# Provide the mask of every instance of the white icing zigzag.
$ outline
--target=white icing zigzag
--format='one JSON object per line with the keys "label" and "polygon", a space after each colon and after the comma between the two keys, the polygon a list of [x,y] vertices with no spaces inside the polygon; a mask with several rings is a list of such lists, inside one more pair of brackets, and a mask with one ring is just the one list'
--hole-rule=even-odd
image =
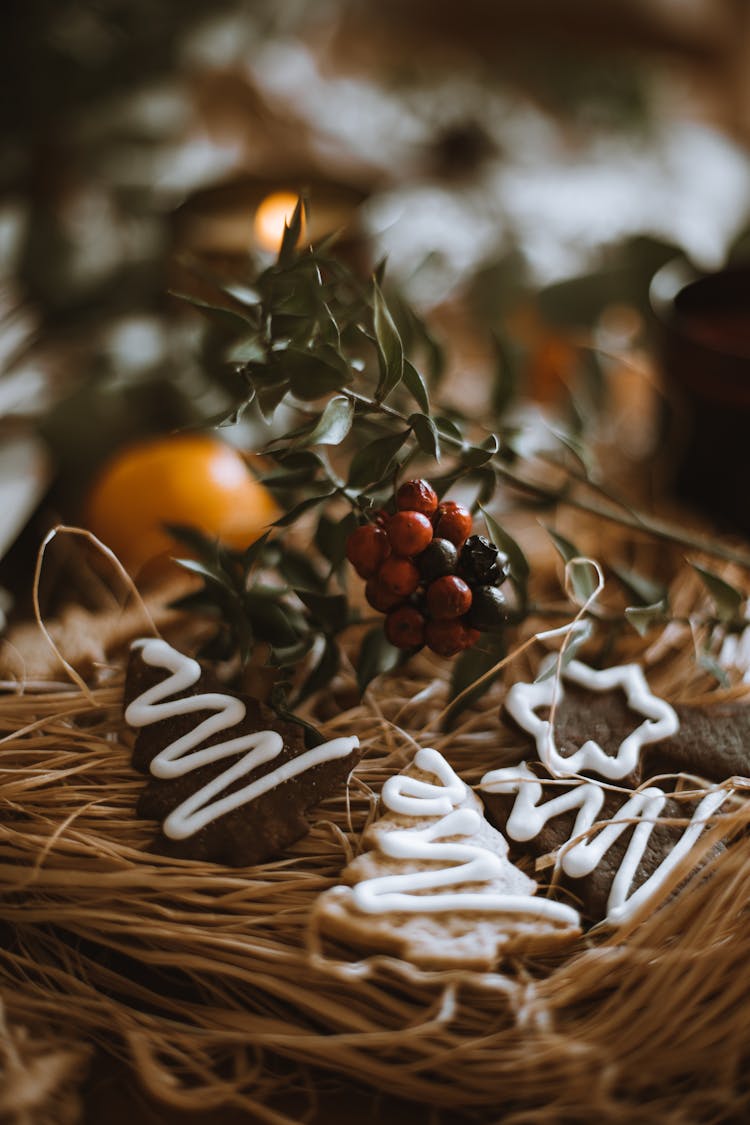
{"label": "white icing zigzag", "polygon": [[176,778],[207,764],[248,751],[243,757],[191,795],[169,814],[163,824],[164,834],[173,839],[187,838],[221,816],[248,803],[286,781],[326,761],[347,757],[360,744],[357,737],[338,738],[305,752],[229,795],[219,796],[231,785],[260,766],[276,758],[282,752],[283,740],[277,732],[269,730],[254,732],[206,747],[200,748],[212,735],[231,730],[245,718],[245,704],[236,697],[214,692],[194,695],[179,699],[170,698],[197,684],[201,674],[200,664],[158,639],[134,641],[132,648],[140,648],[143,661],[150,666],[164,669],[172,674],[133,700],[125,711],[125,721],[137,729],[176,716],[209,711],[216,712],[182,737],[169,744],[156,755],[150,765],[150,771],[156,778]]}
{"label": "white icing zigzag", "polygon": [[[470,797],[470,792],[445,759],[436,750],[424,748],[417,753],[414,762],[419,769],[434,776],[441,784],[435,784],[405,775],[397,775],[388,779],[382,792],[383,804],[392,812],[417,818],[442,818],[425,826],[384,831],[373,825],[378,851],[393,859],[435,861],[444,864],[440,868],[373,877],[357,883],[350,891],[354,905],[364,913],[447,913],[461,910],[496,913],[517,913],[576,926],[580,923],[577,911],[567,905],[526,895],[504,894],[481,889],[464,893],[441,891],[445,887],[481,883],[503,876],[507,860],[486,848],[460,841],[461,837],[474,836],[480,828],[482,817],[474,808],[458,807]],[[425,890],[439,893],[419,894]]]}
{"label": "white icing zigzag", "polygon": [[[612,923],[623,923],[663,885],[670,873],[688,853],[704,830],[707,823],[733,791],[721,789],[708,792],[698,805],[691,820],[672,850],[647,880],[628,898],[629,892],[653,830],[667,799],[666,794],[658,787],[648,787],[633,794],[598,832],[570,846],[562,845],[558,861],[563,871],[572,878],[579,878],[592,873],[620,835],[638,821],[610,889],[606,919]],[[589,831],[596,821],[604,801],[604,790],[597,782],[583,782],[541,805],[542,785],[524,762],[519,766],[489,771],[481,780],[480,787],[488,792],[518,794],[505,829],[513,840],[524,841],[536,837],[548,821],[565,812],[579,809],[568,843]]]}
{"label": "white icing zigzag", "polygon": [[[530,684],[517,682],[508,693],[505,706],[517,724],[534,736],[540,760],[554,776],[571,776],[589,769],[610,780],[619,780],[631,773],[638,766],[640,750],[643,746],[675,734],[680,726],[677,714],[667,702],[653,695],[638,664],[616,666],[599,671],[573,659],[561,671],[560,677],[554,676]],[[622,688],[632,709],[645,717],[643,722],[624,739],[614,757],[607,754],[596,741],[590,739],[569,757],[561,756],[555,744],[553,723],[536,715],[537,708],[556,705],[564,696],[562,678],[596,692]],[[549,669],[558,658],[553,655],[542,668]]]}

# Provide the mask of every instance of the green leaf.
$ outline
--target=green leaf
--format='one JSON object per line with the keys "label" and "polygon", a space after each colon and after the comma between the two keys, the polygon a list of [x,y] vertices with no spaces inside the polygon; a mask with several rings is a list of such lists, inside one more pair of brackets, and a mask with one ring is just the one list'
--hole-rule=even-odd
{"label": "green leaf", "polygon": [[653,628],[659,625],[666,624],[669,620],[667,599],[662,599],[650,605],[626,607],[624,611],[625,617],[640,636],[644,636]]}
{"label": "green leaf", "polygon": [[583,557],[581,551],[570,541],[548,526],[543,524],[546,530],[566,565],[569,579],[576,600],[581,604],[588,600],[597,588],[598,582],[594,567],[588,562],[573,563],[572,559],[579,559]]}
{"label": "green leaf", "polygon": [[398,665],[400,657],[400,651],[389,643],[381,626],[376,626],[364,636],[357,665],[357,679],[360,693],[363,694],[368,685],[376,676],[391,671]]}
{"label": "green leaf", "polygon": [[289,722],[301,727],[304,732],[304,740],[306,749],[313,749],[324,741],[323,737],[318,729],[297,715],[290,711],[287,698],[288,692],[291,685],[287,682],[278,682],[272,686],[269,697],[269,704],[282,721]]}
{"label": "green leaf", "polygon": [[[503,635],[486,635],[478,645],[465,651],[454,661],[451,675],[450,696],[453,701],[446,710],[443,719],[443,729],[449,729],[453,722],[463,710],[482,697],[501,673],[502,669],[481,683],[476,682],[488,672],[506,655],[507,647]],[[460,699],[456,699],[463,691],[467,693]]]}
{"label": "green leaf", "polygon": [[443,499],[445,495],[449,490],[458,480],[466,475],[466,471],[462,466],[448,473],[443,474],[439,476],[433,476],[431,482],[439,498]]}
{"label": "green leaf", "polygon": [[225,353],[226,361],[239,363],[260,362],[264,361],[266,356],[265,346],[259,335],[255,333],[244,337],[232,344]]}
{"label": "green leaf", "polygon": [[429,415],[430,411],[429,395],[425,381],[419,372],[409,360],[405,359],[403,371],[403,382],[409,392],[416,402],[422,413]]}
{"label": "green leaf", "polygon": [[345,363],[338,356],[335,362],[332,357],[333,350],[325,346],[315,351],[290,347],[285,350],[280,358],[281,366],[285,376],[289,379],[289,386],[295,397],[303,401],[316,400],[342,388],[349,380],[349,373]]}
{"label": "green leaf", "polygon": [[639,604],[645,607],[651,607],[662,601],[667,599],[667,591],[665,586],[660,582],[642,575],[636,572],[610,565],[610,568],[617,578],[625,587],[628,592],[637,599]]}
{"label": "green leaf", "polygon": [[246,572],[262,555],[265,549],[271,530],[265,532],[251,544],[247,547],[242,556],[242,564],[243,568]]}
{"label": "green leaf", "polygon": [[426,360],[431,377],[436,383],[441,379],[445,369],[445,356],[443,348],[433,335],[423,320],[411,310],[412,318],[416,322],[418,331],[421,337],[427,352]]}
{"label": "green leaf", "polygon": [[566,563],[574,558],[582,557],[581,551],[569,540],[545,524],[541,524],[552,540],[558,552]]}
{"label": "green leaf", "polygon": [[324,581],[317,568],[307,553],[286,546],[280,553],[278,564],[278,569],[290,586],[321,591],[324,587]]}
{"label": "green leaf", "polygon": [[314,693],[327,687],[338,671],[340,663],[340,651],[338,646],[332,638],[326,636],[324,647],[319,659],[301,686],[296,699],[297,706]]}
{"label": "green leaf", "polygon": [[380,372],[380,377],[374,398],[381,403],[402,381],[404,370],[404,357],[402,343],[397,329],[386,304],[377,281],[373,281],[374,328]]}
{"label": "green leaf", "polygon": [[482,466],[488,462],[497,452],[499,448],[499,440],[496,434],[492,433],[479,445],[473,445],[463,448],[460,454],[460,460],[464,466],[473,468]]}
{"label": "green leaf", "polygon": [[211,616],[221,616],[222,611],[215,594],[205,587],[173,600],[168,603],[168,608],[199,612]]}
{"label": "green leaf", "polygon": [[551,427],[551,431],[555,438],[572,454],[582,467],[587,479],[595,479],[598,474],[598,467],[590,446],[583,436],[564,431]]}
{"label": "green leaf", "polygon": [[554,659],[550,659],[542,669],[535,682],[539,683],[549,679],[558,673],[558,670],[565,669],[576,657],[579,650],[589,637],[590,631],[571,632],[565,647]]}
{"label": "green leaf", "polygon": [[255,632],[260,640],[282,647],[295,644],[299,638],[297,632],[292,626],[276,596],[248,591],[244,597],[245,607]]}
{"label": "green leaf", "polygon": [[286,646],[272,645],[267,665],[283,669],[292,667],[304,659],[310,651],[316,639],[311,631],[300,637],[296,643]]}
{"label": "green leaf", "polygon": [[259,409],[265,421],[270,423],[277,407],[283,400],[289,389],[289,381],[283,380],[256,388],[256,397]]}
{"label": "green leaf", "polygon": [[245,622],[240,632],[226,628],[221,628],[198,650],[198,657],[212,662],[229,660],[235,653],[239,653],[243,665],[247,663],[252,651],[253,645],[252,629]]}
{"label": "green leaf", "polygon": [[331,490],[320,495],[305,498],[274,522],[273,526],[278,527],[286,527],[292,524],[306,512],[315,507],[325,502],[336,494],[336,490]]}
{"label": "green leaf", "polygon": [[202,578],[207,582],[221,587],[227,590],[227,576],[220,570],[197,560],[182,558],[177,558],[173,560],[184,569]]}
{"label": "green leaf", "polygon": [[306,217],[307,207],[301,195],[298,200],[289,223],[284,223],[284,231],[277,259],[278,266],[288,266],[293,262],[296,256],[296,250],[302,230],[303,211]]}
{"label": "green leaf", "polygon": [[210,300],[182,291],[170,289],[169,295],[185,301],[210,314],[213,323],[217,323],[217,318],[226,319],[227,328],[230,326],[235,333],[241,325],[246,332],[249,325],[253,323],[253,318],[240,308],[233,307],[229,302],[223,302],[220,297]]}
{"label": "green leaf", "polygon": [[258,307],[261,301],[259,292],[255,289],[240,281],[231,280],[221,284],[222,291],[226,293],[235,300],[250,307]]}
{"label": "green leaf", "polygon": [[457,425],[449,418],[442,416],[434,416],[435,423],[439,431],[442,435],[453,439],[459,442],[463,442],[463,436]]}
{"label": "green leaf", "polygon": [[345,557],[346,543],[348,536],[358,525],[358,520],[354,512],[350,512],[342,519],[332,519],[323,512],[320,516],[314,538],[315,546],[320,553],[328,562],[335,571],[342,563]]}
{"label": "green leaf", "polygon": [[697,563],[690,564],[700,577],[715,603],[718,620],[726,624],[738,619],[743,601],[743,594],[720,577]]}
{"label": "green leaf", "polygon": [[568,562],[566,568],[566,574],[571,586],[575,602],[581,606],[585,604],[594,593],[598,586],[598,575],[592,561],[586,560]]}
{"label": "green leaf", "polygon": [[209,557],[218,562],[218,543],[215,537],[210,537],[194,526],[175,523],[163,523],[163,528],[175,539],[189,548],[203,558]]}
{"label": "green leaf", "polygon": [[310,612],[315,620],[325,627],[328,632],[337,633],[344,629],[349,624],[348,602],[346,596],[342,594],[323,594],[303,589],[294,589],[297,595]]}
{"label": "green leaf", "polygon": [[517,397],[523,350],[505,335],[493,334],[493,341],[496,355],[495,376],[492,391],[492,406],[495,417],[500,418]]}
{"label": "green leaf", "polygon": [[319,453],[312,450],[296,450],[292,452],[272,450],[265,450],[280,461],[279,467],[263,475],[263,483],[272,488],[289,489],[308,484],[314,481],[320,468],[327,468]]}
{"label": "green leaf", "polygon": [[390,469],[396,456],[411,432],[407,429],[399,433],[379,438],[358,450],[351,462],[347,485],[352,488],[363,488],[382,479]]}
{"label": "green leaf", "polygon": [[326,405],[316,425],[307,435],[299,438],[294,442],[292,448],[296,448],[305,445],[338,445],[344,440],[351,428],[354,412],[354,403],[345,396],[334,396]]}
{"label": "green leaf", "polygon": [[608,386],[606,377],[599,354],[593,347],[579,350],[578,357],[578,370],[577,374],[585,396],[594,412],[601,413],[606,406]]}
{"label": "green leaf", "polygon": [[727,672],[709,652],[702,650],[698,656],[698,662],[701,667],[712,675],[718,682],[721,687],[725,689],[731,687],[731,681]]}
{"label": "green leaf", "polygon": [[522,607],[526,606],[530,569],[529,564],[523,551],[516,541],[506,532],[501,527],[493,517],[480,504],[479,508],[485,520],[490,540],[508,556],[510,568],[510,578],[516,590]]}
{"label": "green leaf", "polygon": [[438,430],[433,420],[426,414],[414,413],[409,418],[409,423],[413,430],[418,443],[421,450],[436,461],[440,461],[440,447]]}
{"label": "green leaf", "polygon": [[491,501],[496,491],[498,484],[498,479],[494,470],[490,467],[488,468],[481,468],[472,473],[472,478],[476,478],[479,483],[479,490],[476,498],[478,506],[482,507]]}

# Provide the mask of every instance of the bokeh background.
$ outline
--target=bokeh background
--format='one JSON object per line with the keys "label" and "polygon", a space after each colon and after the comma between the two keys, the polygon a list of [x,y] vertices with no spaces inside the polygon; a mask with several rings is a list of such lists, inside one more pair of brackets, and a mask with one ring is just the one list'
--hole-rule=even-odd
{"label": "bokeh background", "polygon": [[[173,297],[186,256],[223,262],[267,254],[269,244],[255,213],[269,194],[305,190],[311,203],[310,238],[342,228],[342,244],[364,274],[386,256],[389,280],[429,319],[458,371],[483,370],[493,338],[516,363],[530,399],[544,399],[570,364],[570,332],[585,330],[609,347],[640,346],[650,276],[677,252],[711,270],[742,250],[750,209],[750,6],[743,0],[571,0],[505,0],[501,3],[375,0],[217,0],[211,4],[179,0],[11,0],[3,9],[0,165],[0,478],[2,517],[0,582],[13,586],[13,545],[31,520],[30,543],[55,515],[73,519],[98,464],[123,442],[210,419],[227,404],[226,378],[205,352],[206,323]],[[649,455],[650,426],[626,423],[621,437]],[[251,418],[227,437],[247,449],[258,441]]]}

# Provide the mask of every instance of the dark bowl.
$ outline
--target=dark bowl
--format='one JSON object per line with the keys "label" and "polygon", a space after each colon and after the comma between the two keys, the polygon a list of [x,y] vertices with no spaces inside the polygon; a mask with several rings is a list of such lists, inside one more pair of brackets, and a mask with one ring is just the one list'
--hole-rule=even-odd
{"label": "dark bowl", "polygon": [[678,496],[709,514],[717,523],[750,535],[750,304],[750,264],[732,266],[712,274],[699,274],[683,260],[669,263],[654,275],[650,291],[651,304],[657,320],[661,363],[671,409],[667,437],[672,463],[674,489]]}

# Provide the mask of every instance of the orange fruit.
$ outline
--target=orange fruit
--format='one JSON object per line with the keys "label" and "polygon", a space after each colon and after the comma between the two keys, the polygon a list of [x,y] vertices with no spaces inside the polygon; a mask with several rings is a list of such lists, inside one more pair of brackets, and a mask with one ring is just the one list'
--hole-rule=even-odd
{"label": "orange fruit", "polygon": [[207,434],[178,434],[149,440],[119,450],[100,472],[88,494],[84,513],[86,526],[115,552],[129,572],[138,573],[149,561],[169,553],[188,553],[166,531],[163,524],[188,524],[232,548],[243,549],[253,542],[279,514],[274,500],[264,486],[253,476],[244,459],[234,448]]}

